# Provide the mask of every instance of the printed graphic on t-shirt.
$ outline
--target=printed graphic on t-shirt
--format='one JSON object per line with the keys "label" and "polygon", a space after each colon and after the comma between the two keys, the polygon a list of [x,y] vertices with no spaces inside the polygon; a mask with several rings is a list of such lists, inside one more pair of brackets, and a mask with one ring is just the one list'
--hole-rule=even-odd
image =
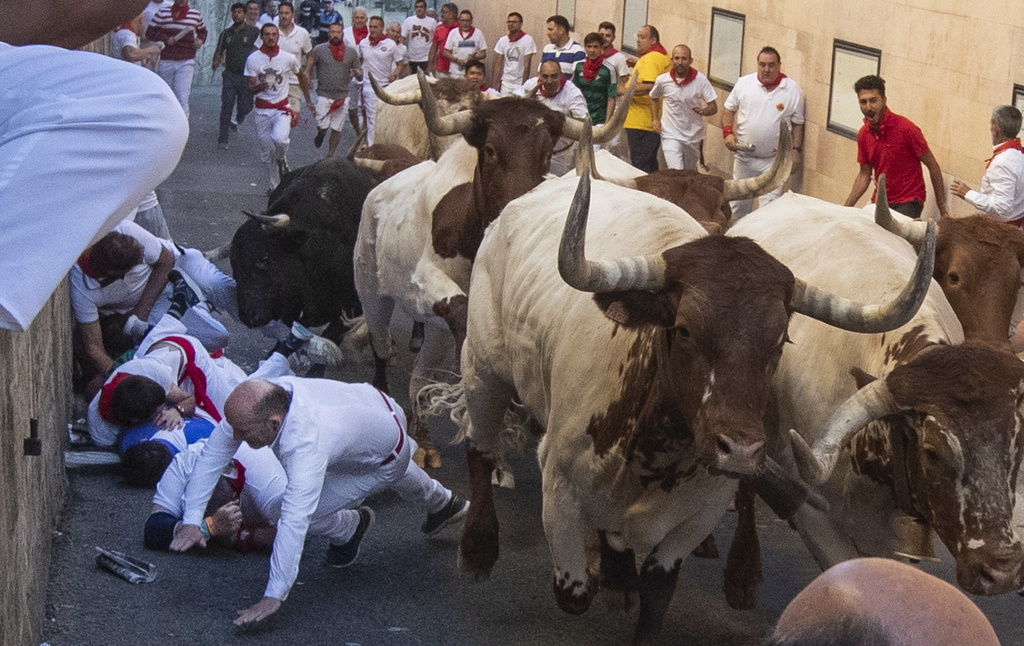
{"label": "printed graphic on t-shirt", "polygon": [[267,84],[265,92],[269,94],[273,94],[278,91],[282,84],[286,83],[284,76],[280,71],[270,67],[266,67],[258,73],[257,78],[258,82]]}
{"label": "printed graphic on t-shirt", "polygon": [[418,38],[422,39],[426,43],[430,42],[432,34],[430,29],[422,25],[412,25],[410,31],[409,40],[412,41]]}

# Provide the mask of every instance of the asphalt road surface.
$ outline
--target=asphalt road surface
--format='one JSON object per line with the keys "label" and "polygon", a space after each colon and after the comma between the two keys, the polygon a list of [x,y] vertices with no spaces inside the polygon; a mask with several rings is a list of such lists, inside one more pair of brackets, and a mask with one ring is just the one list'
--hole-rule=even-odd
{"label": "asphalt road surface", "polygon": [[[44,637],[51,646],[106,646],[164,644],[360,645],[365,646],[456,645],[624,644],[630,642],[637,611],[625,614],[621,597],[599,596],[587,614],[573,617],[558,610],[551,591],[552,572],[540,519],[540,478],[532,447],[514,463],[517,489],[499,491],[495,499],[501,525],[501,555],[489,581],[476,585],[456,569],[458,528],[427,541],[419,530],[425,514],[388,493],[369,500],[378,518],[365,540],[358,561],[349,569],[335,570],[323,566],[327,539],[315,537],[307,541],[297,583],[280,611],[260,628],[240,633],[230,624],[236,612],[261,598],[268,572],[268,557],[215,549],[181,555],[147,551],[142,545],[142,526],[149,512],[152,492],[123,486],[110,467],[69,468],[70,489],[64,520],[56,535]],[[266,204],[255,156],[255,134],[251,118],[233,135],[229,151],[216,149],[219,86],[193,89],[191,135],[177,172],[158,190],[174,238],[183,245],[208,249],[226,242],[244,218],[240,209],[260,210]],[[817,568],[794,532],[764,509],[758,515],[766,574],[758,611],[742,612],[728,609],[722,590],[724,560],[687,559],[664,626],[660,644],[738,646],[759,644],[790,599],[817,574]],[[1024,644],[1024,600],[1012,594],[993,599],[975,599],[992,622],[1004,646]],[[132,585],[95,567],[94,546],[126,552],[156,564],[158,576],[152,584]],[[437,422],[434,430],[445,464],[433,475],[458,493],[469,493],[462,447],[451,444],[453,425]],[[270,349],[272,340],[234,324],[227,354],[249,372]],[[325,151],[313,148],[314,127],[306,121],[293,132],[290,160],[293,168],[315,161]],[[393,390],[404,405],[410,358],[405,355],[389,370]],[[367,381],[372,373],[369,364],[355,364],[332,376],[349,381]],[[951,557],[938,545],[944,562],[922,567],[948,581],[955,581]],[[715,533],[724,558],[735,520],[730,512]],[[352,132],[346,129],[342,148],[352,141]]]}

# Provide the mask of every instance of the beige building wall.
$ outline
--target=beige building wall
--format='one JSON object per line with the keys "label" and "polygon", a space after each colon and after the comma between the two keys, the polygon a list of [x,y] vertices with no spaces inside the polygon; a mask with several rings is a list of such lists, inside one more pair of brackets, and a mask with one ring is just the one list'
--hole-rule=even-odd
{"label": "beige building wall", "polygon": [[[956,177],[977,188],[984,171],[984,162],[991,154],[989,119],[993,106],[1011,103],[1014,82],[1024,85],[1024,14],[1018,0],[878,0],[829,4],[811,0],[648,0],[648,22],[658,27],[667,50],[679,42],[691,46],[697,69],[707,72],[712,6],[746,15],[742,74],[754,72],[757,52],[763,45],[772,45],[782,53],[783,71],[801,85],[807,98],[807,121],[802,192],[838,203],[846,199],[858,170],[855,141],[827,130],[833,38],[881,50],[881,74],[887,81],[888,106],[920,126],[943,171],[946,185]],[[541,44],[546,42],[544,20],[556,11],[556,0],[499,1],[468,5],[491,42],[503,33],[506,13],[515,9],[524,15],[526,29]],[[610,20],[621,28],[624,0],[577,0],[575,15],[567,16],[581,38],[603,20]],[[731,157],[721,144],[719,115],[709,119],[705,155],[716,173],[729,174]],[[949,199],[953,215],[967,215],[973,211],[962,199]],[[619,42],[635,43],[634,35],[619,33]],[[852,88],[836,88],[848,94],[850,102],[857,101]],[[934,199],[930,194],[925,213],[934,213]],[[720,89],[720,106],[728,94]]]}

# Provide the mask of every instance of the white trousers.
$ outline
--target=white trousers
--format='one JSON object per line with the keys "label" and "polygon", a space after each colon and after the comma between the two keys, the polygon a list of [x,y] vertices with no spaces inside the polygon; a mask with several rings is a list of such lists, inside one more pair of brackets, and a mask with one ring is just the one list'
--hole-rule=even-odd
{"label": "white trousers", "polygon": [[253,111],[255,115],[255,122],[259,143],[259,158],[267,173],[266,177],[270,188],[275,188],[279,182],[276,161],[286,159],[290,141],[291,121],[290,115],[277,109],[264,109],[258,108]]}
{"label": "white trousers", "polygon": [[378,98],[369,82],[363,84],[362,97],[362,102],[365,113],[366,145],[370,146],[374,144],[375,122],[375,115],[378,102]]}
{"label": "white trousers", "polygon": [[666,163],[667,168],[672,169],[687,169],[696,170],[698,165],[700,152],[699,150],[700,142],[693,143],[689,143],[679,139],[661,137],[662,150]]}
{"label": "white trousers", "polygon": [[195,65],[195,59],[175,61],[160,60],[158,68],[158,73],[171,88],[188,119],[189,114],[189,101]]}
{"label": "white trousers", "polygon": [[[774,161],[774,157],[761,158],[740,154],[735,154],[734,159],[733,179],[740,179],[754,177],[763,174],[770,169]],[[731,202],[732,218],[735,221],[749,214],[753,209],[753,200],[739,200]],[[781,196],[783,186],[758,198],[759,207],[763,207]]]}

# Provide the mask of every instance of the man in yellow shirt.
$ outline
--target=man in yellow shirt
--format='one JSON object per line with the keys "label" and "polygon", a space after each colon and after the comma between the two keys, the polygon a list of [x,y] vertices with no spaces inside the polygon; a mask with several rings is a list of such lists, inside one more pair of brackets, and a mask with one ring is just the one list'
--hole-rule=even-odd
{"label": "man in yellow shirt", "polygon": [[657,77],[671,69],[671,59],[664,48],[660,43],[658,30],[653,25],[643,25],[636,34],[637,52],[640,57],[635,64],[635,69],[638,73],[634,95],[624,125],[628,140],[632,165],[645,172],[650,173],[658,170],[657,154],[660,144],[660,134],[653,128],[652,99],[648,96]]}

